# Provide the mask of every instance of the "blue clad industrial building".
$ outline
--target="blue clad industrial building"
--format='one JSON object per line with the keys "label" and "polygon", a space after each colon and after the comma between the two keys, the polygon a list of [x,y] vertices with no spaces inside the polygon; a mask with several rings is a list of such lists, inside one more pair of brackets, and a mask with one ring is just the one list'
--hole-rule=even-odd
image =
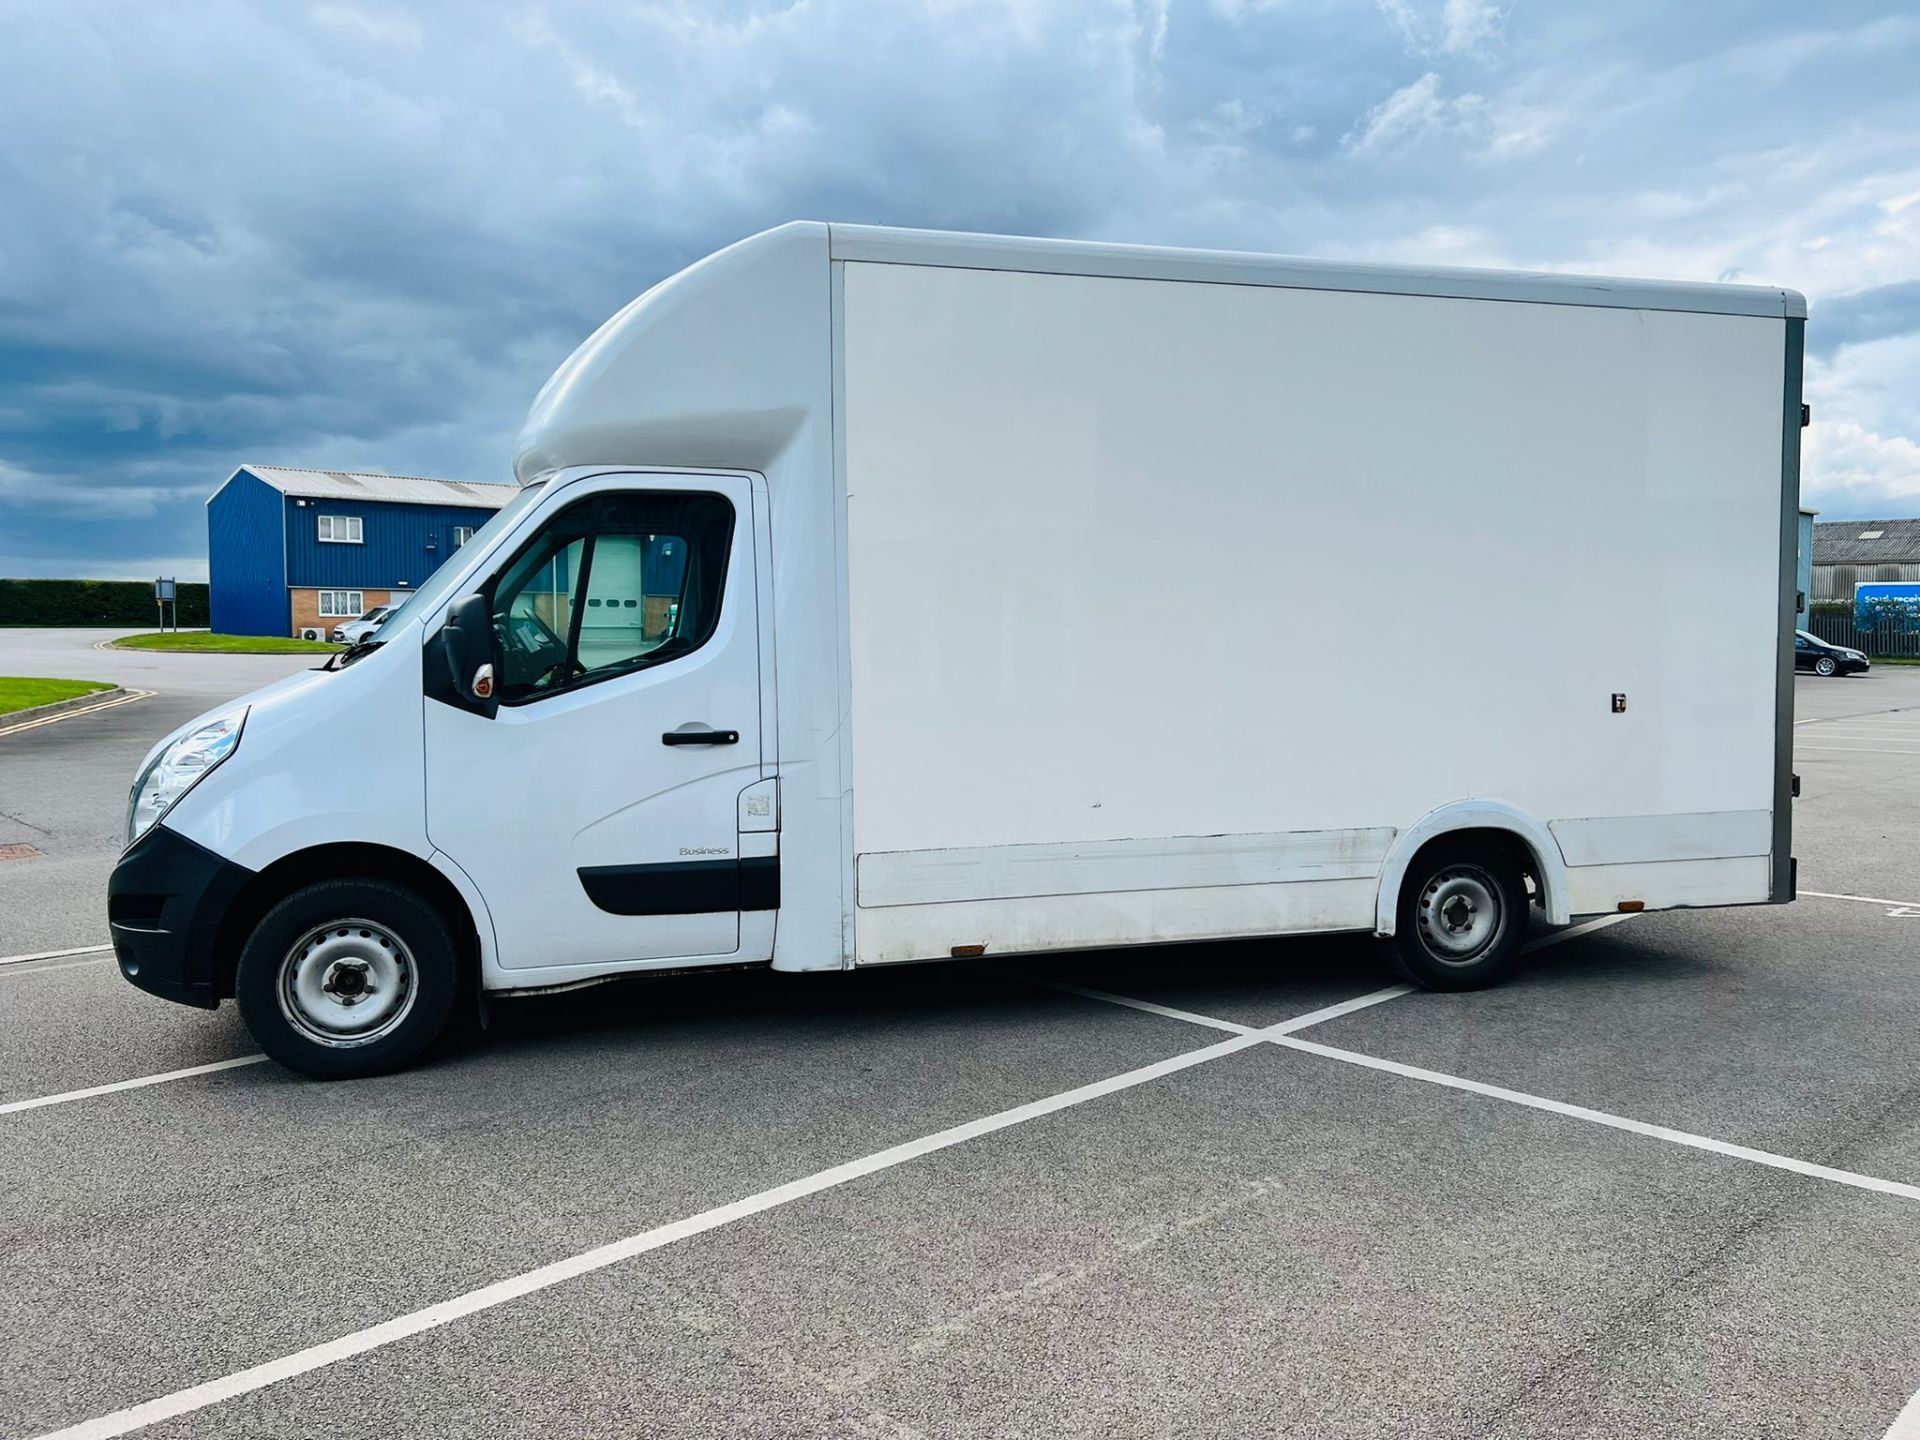
{"label": "blue clad industrial building", "polygon": [[235,471],[207,502],[211,628],[220,634],[285,635],[327,630],[376,606],[403,599],[515,494],[515,486],[246,464]]}

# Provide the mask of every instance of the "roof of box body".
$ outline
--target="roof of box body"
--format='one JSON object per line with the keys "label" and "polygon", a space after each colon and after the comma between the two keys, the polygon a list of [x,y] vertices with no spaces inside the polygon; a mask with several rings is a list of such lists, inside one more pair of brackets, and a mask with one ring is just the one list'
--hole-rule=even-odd
{"label": "roof of box body", "polygon": [[1920,518],[1833,522],[1819,522],[1814,525],[1813,562],[1819,564],[1920,563]]}
{"label": "roof of box body", "polygon": [[1796,292],[1766,287],[1608,279],[1577,275],[1311,261],[1272,256],[795,221],[748,237],[663,279],[604,323],[557,369],[536,398],[516,447],[514,470],[522,484],[570,466],[633,464],[764,470],[807,425],[830,423],[831,396],[822,326],[831,314],[830,262],[872,263],[1703,313],[1782,320],[1805,317],[1805,302]]}
{"label": "roof of box body", "polygon": [[445,505],[468,508],[499,509],[518,491],[516,485],[453,481],[432,478],[319,470],[249,464],[239,467],[285,494],[299,497]]}
{"label": "roof of box body", "polygon": [[1213,251],[836,224],[829,225],[832,260],[1433,296],[1804,319],[1807,303],[1798,292],[1772,287],[1609,278],[1576,274],[1321,261],[1256,253]]}

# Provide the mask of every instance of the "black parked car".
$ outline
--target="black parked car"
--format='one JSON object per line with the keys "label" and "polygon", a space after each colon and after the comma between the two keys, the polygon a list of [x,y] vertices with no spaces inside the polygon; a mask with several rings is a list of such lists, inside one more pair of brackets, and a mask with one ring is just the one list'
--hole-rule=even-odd
{"label": "black parked car", "polygon": [[1857,650],[1831,644],[1805,631],[1796,631],[1795,662],[1797,670],[1811,671],[1822,676],[1844,675],[1857,672],[1866,673],[1870,668],[1870,662],[1864,654]]}

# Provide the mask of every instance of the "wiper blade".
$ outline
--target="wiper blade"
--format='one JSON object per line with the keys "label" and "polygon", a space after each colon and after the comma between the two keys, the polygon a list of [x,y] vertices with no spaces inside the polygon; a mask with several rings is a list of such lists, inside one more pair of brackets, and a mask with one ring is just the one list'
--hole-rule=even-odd
{"label": "wiper blade", "polygon": [[354,642],[344,651],[336,652],[322,668],[330,671],[343,668],[383,645],[386,642],[369,637],[365,637]]}

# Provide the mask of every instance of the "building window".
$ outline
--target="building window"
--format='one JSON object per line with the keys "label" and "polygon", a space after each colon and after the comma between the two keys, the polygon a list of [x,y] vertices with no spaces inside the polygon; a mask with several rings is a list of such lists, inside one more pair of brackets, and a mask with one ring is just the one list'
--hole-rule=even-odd
{"label": "building window", "polygon": [[320,590],[318,594],[318,614],[320,618],[359,618],[365,609],[364,592],[357,590]]}
{"label": "building window", "polygon": [[321,514],[317,518],[317,539],[324,543],[345,543],[358,544],[363,543],[363,522],[360,516],[342,516]]}
{"label": "building window", "polygon": [[454,526],[452,532],[454,549],[462,547],[471,540],[475,532],[475,527],[467,526]]}

